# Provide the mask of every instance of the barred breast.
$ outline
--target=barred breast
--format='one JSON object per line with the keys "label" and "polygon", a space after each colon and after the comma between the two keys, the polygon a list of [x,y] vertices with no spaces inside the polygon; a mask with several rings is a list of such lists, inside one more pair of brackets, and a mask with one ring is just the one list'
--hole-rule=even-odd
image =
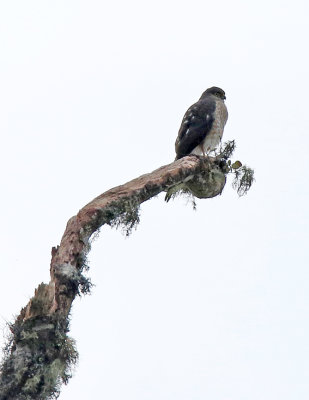
{"label": "barred breast", "polygon": [[214,119],[211,130],[210,130],[205,139],[203,144],[204,152],[206,153],[215,150],[218,146],[222,138],[225,125],[227,121],[228,117],[228,113],[227,108],[224,102],[216,97],[216,107],[214,113]]}

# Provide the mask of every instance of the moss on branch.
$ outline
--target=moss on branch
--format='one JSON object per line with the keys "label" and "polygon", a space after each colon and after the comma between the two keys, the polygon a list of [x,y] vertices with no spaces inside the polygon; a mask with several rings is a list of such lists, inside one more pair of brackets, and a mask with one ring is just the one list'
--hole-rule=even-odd
{"label": "moss on branch", "polygon": [[4,356],[0,369],[0,400],[25,400],[36,399],[41,400],[57,398],[62,383],[67,383],[72,373],[72,369],[77,362],[78,356],[73,340],[67,336],[69,329],[69,315],[72,302],[77,295],[89,293],[92,285],[89,279],[82,274],[88,270],[87,255],[91,248],[91,241],[102,225],[106,224],[120,229],[128,236],[140,221],[140,204],[150,199],[163,191],[167,191],[167,199],[183,194],[190,196],[195,206],[195,198],[210,198],[221,194],[226,182],[226,177],[231,173],[234,177],[233,186],[239,195],[247,193],[254,181],[253,170],[237,161],[232,163],[230,158],[235,148],[235,142],[231,141],[224,145],[216,157],[202,158],[195,156],[188,156],[101,194],[81,209],[78,214],[69,220],[60,244],[52,249],[52,257],[50,269],[51,279],[49,284],[40,284],[27,305],[21,311],[15,322],[9,325],[10,332],[4,351]]}

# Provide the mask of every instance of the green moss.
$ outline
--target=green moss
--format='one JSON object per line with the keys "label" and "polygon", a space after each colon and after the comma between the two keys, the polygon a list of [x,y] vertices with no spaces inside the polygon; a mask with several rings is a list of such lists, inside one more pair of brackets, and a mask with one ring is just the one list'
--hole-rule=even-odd
{"label": "green moss", "polygon": [[27,379],[27,380],[24,386],[24,393],[29,394],[36,393],[41,380],[41,376],[34,376],[34,377]]}
{"label": "green moss", "polygon": [[254,178],[254,170],[249,167],[245,166],[247,165],[242,165],[241,167],[231,172],[234,174],[234,179],[232,185],[235,190],[237,190],[238,195],[241,196],[245,195],[248,192],[252,185],[255,179]]}
{"label": "green moss", "polygon": [[28,331],[22,330],[20,336],[21,340],[28,341],[32,341],[38,339],[38,336],[37,332],[33,331]]}
{"label": "green moss", "polygon": [[113,218],[109,221],[109,225],[116,228],[121,230],[126,236],[129,236],[134,228],[136,229],[138,224],[140,221],[140,206],[139,202],[133,199],[129,200],[125,199],[117,203],[117,207],[116,205],[113,215]]}
{"label": "green moss", "polygon": [[7,349],[6,356],[1,365],[0,392],[0,400],[9,399],[28,400],[36,398],[39,399],[48,399],[57,398],[62,383],[67,383],[78,360],[78,354],[75,347],[75,342],[67,336],[68,328],[68,319],[60,319],[55,316],[52,317],[34,318],[23,323],[17,322],[14,325],[15,336],[12,335],[9,341],[10,345]]}

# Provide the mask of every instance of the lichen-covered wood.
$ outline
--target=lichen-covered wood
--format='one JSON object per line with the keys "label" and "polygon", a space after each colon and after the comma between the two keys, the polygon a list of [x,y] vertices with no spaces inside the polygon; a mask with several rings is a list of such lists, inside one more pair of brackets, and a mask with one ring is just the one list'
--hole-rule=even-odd
{"label": "lichen-covered wood", "polygon": [[203,159],[195,156],[188,156],[115,188],[111,189],[97,197],[81,209],[78,214],[69,220],[59,246],[53,248],[50,269],[51,280],[49,284],[40,283],[33,297],[10,326],[11,335],[8,342],[1,367],[0,386],[0,400],[24,400],[37,399],[41,400],[58,397],[61,383],[67,383],[71,375],[71,369],[77,361],[77,352],[74,345],[74,341],[67,336],[69,323],[68,318],[73,300],[76,296],[90,291],[91,281],[82,274],[87,267],[86,256],[90,249],[90,238],[102,225],[121,226],[129,233],[139,220],[139,205],[163,191],[173,188],[172,195],[177,189],[189,192],[198,197],[213,197],[222,192],[226,180],[226,176],[231,170],[224,154],[219,157]]}

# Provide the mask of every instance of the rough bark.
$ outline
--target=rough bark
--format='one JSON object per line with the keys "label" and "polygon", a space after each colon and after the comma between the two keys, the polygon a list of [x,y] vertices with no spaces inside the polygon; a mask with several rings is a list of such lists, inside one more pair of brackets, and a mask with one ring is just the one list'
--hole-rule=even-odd
{"label": "rough bark", "polygon": [[202,159],[195,156],[188,156],[179,160],[101,194],[85,206],[69,220],[60,244],[57,248],[53,248],[50,269],[50,284],[41,283],[35,291],[35,295],[21,311],[15,322],[10,325],[11,335],[1,367],[0,386],[0,400],[46,399],[57,397],[62,383],[66,383],[70,377],[70,369],[77,359],[74,343],[67,335],[68,329],[68,317],[72,303],[76,295],[89,292],[91,282],[82,275],[86,265],[86,256],[90,249],[90,238],[103,224],[114,225],[124,224],[129,229],[138,221],[138,205],[164,191],[178,189],[189,190],[198,197],[214,197],[222,192],[229,170],[224,159]]}

